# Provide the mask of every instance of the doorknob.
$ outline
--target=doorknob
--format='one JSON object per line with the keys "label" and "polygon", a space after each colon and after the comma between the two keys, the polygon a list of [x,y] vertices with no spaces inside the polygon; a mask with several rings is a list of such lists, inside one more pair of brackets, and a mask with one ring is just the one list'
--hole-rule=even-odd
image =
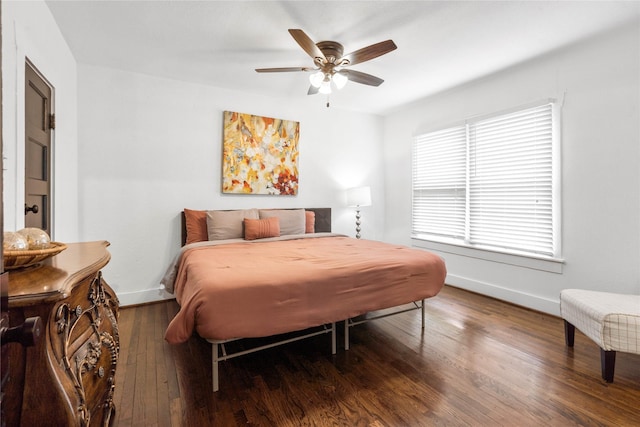
{"label": "doorknob", "polygon": [[39,209],[38,205],[34,204],[34,205],[30,207],[25,204],[25,215],[29,212],[31,211],[32,212],[35,214],[37,214]]}

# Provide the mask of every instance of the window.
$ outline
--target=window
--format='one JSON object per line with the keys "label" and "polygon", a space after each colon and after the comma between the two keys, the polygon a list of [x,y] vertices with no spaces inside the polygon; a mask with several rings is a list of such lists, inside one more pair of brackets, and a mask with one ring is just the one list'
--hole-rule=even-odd
{"label": "window", "polygon": [[548,102],[510,112],[467,121],[462,125],[417,136],[414,143],[412,171],[413,198],[412,203],[412,237],[502,252],[547,257],[557,257],[559,250],[557,176],[559,162],[555,128],[554,103]]}

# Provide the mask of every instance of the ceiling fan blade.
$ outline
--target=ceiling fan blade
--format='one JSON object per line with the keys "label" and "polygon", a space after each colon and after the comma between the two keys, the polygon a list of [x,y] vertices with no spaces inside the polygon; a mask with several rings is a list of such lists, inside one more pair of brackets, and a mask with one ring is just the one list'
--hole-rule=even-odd
{"label": "ceiling fan blade", "polygon": [[318,93],[320,89],[312,85],[310,85],[307,95],[313,95]]}
{"label": "ceiling fan blade", "polygon": [[346,59],[349,63],[344,65],[353,65],[367,61],[397,49],[397,47],[392,40],[387,40],[363,48],[343,56],[340,60],[336,61],[338,63]]}
{"label": "ceiling fan blade", "polygon": [[303,72],[312,71],[316,70],[314,68],[306,67],[282,67],[280,68],[265,68],[255,69],[255,71],[260,73],[279,72],[298,72],[302,71]]}
{"label": "ceiling fan blade", "polygon": [[346,75],[349,80],[358,83],[373,86],[378,86],[384,82],[384,80],[372,75],[357,71],[353,70],[341,70],[340,73]]}
{"label": "ceiling fan blade", "polygon": [[321,58],[326,63],[326,58],[320,49],[316,45],[311,38],[309,38],[303,30],[299,29],[289,29],[288,31],[305,52],[313,58],[315,63],[316,58]]}

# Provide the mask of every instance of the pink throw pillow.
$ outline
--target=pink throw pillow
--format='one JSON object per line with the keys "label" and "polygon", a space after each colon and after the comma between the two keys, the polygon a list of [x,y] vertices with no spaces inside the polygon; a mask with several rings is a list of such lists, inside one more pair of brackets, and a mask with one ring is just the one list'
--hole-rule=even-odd
{"label": "pink throw pillow", "polygon": [[184,209],[186,230],[186,240],[185,244],[188,244],[208,240],[208,235],[206,219],[206,210],[196,210]]}
{"label": "pink throw pillow", "polygon": [[315,233],[315,212],[311,211],[305,211],[305,233]]}
{"label": "pink throw pillow", "polygon": [[276,217],[269,217],[271,218],[257,219],[252,219],[244,218],[244,236],[245,240],[252,240],[271,237],[280,237],[280,232],[279,219]]}

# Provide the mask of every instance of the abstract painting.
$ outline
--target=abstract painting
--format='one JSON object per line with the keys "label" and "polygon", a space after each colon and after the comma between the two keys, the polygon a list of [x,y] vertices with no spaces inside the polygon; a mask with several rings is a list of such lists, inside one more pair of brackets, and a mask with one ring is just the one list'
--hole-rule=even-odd
{"label": "abstract painting", "polygon": [[299,122],[234,112],[224,111],[223,146],[223,175],[222,179],[223,193],[273,195],[298,195],[298,160]]}

